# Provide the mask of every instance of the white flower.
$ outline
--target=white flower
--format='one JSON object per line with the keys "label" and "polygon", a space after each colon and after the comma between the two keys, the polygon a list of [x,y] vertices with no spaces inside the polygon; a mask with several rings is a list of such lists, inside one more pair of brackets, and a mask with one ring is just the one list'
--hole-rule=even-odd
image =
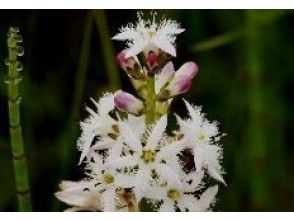
{"label": "white flower", "polygon": [[[101,97],[97,103],[95,100],[91,99],[93,103],[94,103],[96,107],[96,111],[93,110],[87,107],[87,111],[90,113],[89,117],[84,120],[84,121],[80,123],[82,133],[77,143],[79,151],[82,151],[79,164],[86,158],[90,160],[89,156],[91,151],[96,150],[107,149],[115,143],[117,135],[118,137],[117,123],[109,114],[114,108],[114,98],[112,93],[106,93],[102,98]],[[99,137],[99,141],[94,139]]]}
{"label": "white flower", "polygon": [[181,180],[183,184],[183,188],[184,188],[186,192],[193,192],[196,190],[202,189],[204,186],[203,179],[204,175],[204,171],[202,170],[198,170],[200,171],[190,171],[189,173],[181,172]]}
{"label": "white flower", "polygon": [[172,20],[166,19],[161,20],[158,24],[156,21],[154,16],[152,21],[150,20],[143,20],[140,14],[138,14],[138,22],[135,24],[129,24],[126,26],[121,28],[119,33],[112,38],[114,40],[127,41],[127,48],[126,53],[127,57],[135,56],[141,52],[145,52],[144,53],[147,58],[149,51],[158,52],[158,48],[159,49],[173,56],[176,56],[176,50],[174,45],[176,38],[175,36],[183,32],[184,28],[180,28],[179,24]]}
{"label": "white flower", "polygon": [[[115,194],[117,189],[127,188],[131,188],[133,185],[132,177],[121,173],[114,169],[109,168],[105,166],[102,156],[96,154],[93,158],[95,160],[87,165],[86,170],[90,170],[88,174],[92,180],[90,181],[95,180],[97,190],[100,190],[101,195],[102,211],[116,211],[116,200],[120,198]],[[119,139],[114,147],[115,148],[119,148],[119,145],[123,143]]]}
{"label": "white flower", "polygon": [[201,112],[201,108],[191,106],[188,102],[184,100],[185,103],[191,118],[186,120],[181,119],[180,117],[176,115],[179,126],[180,124],[180,129],[179,133],[183,135],[183,141],[185,142],[185,146],[191,149],[193,153],[196,170],[205,169],[210,176],[216,180],[226,184],[222,176],[222,168],[219,162],[222,156],[222,150],[219,145],[215,143],[218,138],[219,134],[217,124],[216,122],[210,123]]}
{"label": "white flower", "polygon": [[[181,189],[182,185],[179,176],[179,164],[177,154],[180,149],[179,142],[175,142],[162,146],[161,142],[166,128],[167,121],[167,117],[163,116],[154,126],[145,140],[140,133],[139,135],[135,130],[130,129],[124,122],[120,122],[119,127],[124,141],[126,145],[124,153],[127,154],[119,159],[109,159],[106,162],[107,166],[116,169],[120,169],[128,167],[137,167],[134,173],[134,186],[133,190],[138,201],[143,197],[147,195],[152,181],[164,181]],[[120,155],[119,151],[115,155]],[[109,157],[111,158],[111,153]]]}
{"label": "white flower", "polygon": [[159,187],[161,186],[154,186],[148,195],[148,199],[149,198],[153,200],[162,201],[162,203],[159,208],[158,212],[173,212],[177,209],[183,212],[187,211],[194,212],[199,212],[208,211],[211,205],[213,205],[218,189],[217,185],[209,188],[201,195],[198,200],[194,195],[185,193],[185,191],[171,186]]}
{"label": "white flower", "polygon": [[62,181],[60,185],[60,189],[62,190],[54,194],[61,201],[67,204],[73,207],[66,210],[67,211],[101,211],[102,209],[101,200],[101,196],[100,192],[96,189],[94,181],[89,181],[83,180],[78,182],[68,181]]}
{"label": "white flower", "polygon": [[[106,167],[104,163],[105,156],[97,154],[93,154],[91,158],[92,158],[87,164],[85,169],[87,174],[89,178],[83,180],[79,182],[63,181],[60,185],[61,190],[54,195],[60,200],[73,207],[66,211],[118,211],[118,204],[122,204],[126,205],[124,200],[123,202],[120,196],[118,196],[117,191],[118,190],[129,188],[133,187],[133,183],[134,181],[132,176],[117,171],[117,170]],[[122,146],[122,140],[120,137],[113,148],[118,150],[121,144]]]}
{"label": "white flower", "polygon": [[[77,143],[79,151],[82,151],[79,163],[81,163],[85,158],[90,159],[92,154],[95,150],[105,150],[110,148],[115,145],[118,138],[120,134],[117,120],[111,117],[109,113],[115,109],[114,98],[114,94],[107,93],[97,102],[91,98],[96,107],[96,111],[93,110],[87,107],[87,111],[91,114],[82,122],[80,124],[82,132],[80,137]],[[125,122],[138,131],[142,131],[144,125],[143,120],[144,122],[144,116],[136,117],[129,114],[129,119]]]}

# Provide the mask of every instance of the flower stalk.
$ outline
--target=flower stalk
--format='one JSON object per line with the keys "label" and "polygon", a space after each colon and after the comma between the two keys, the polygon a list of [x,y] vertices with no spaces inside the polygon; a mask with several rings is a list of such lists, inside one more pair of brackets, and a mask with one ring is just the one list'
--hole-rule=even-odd
{"label": "flower stalk", "polygon": [[8,66],[8,78],[6,82],[8,85],[8,104],[9,112],[10,134],[10,138],[13,157],[15,180],[15,182],[18,200],[18,211],[30,211],[32,210],[30,194],[30,190],[28,176],[28,171],[23,141],[21,125],[20,116],[20,109],[21,97],[19,93],[19,89],[18,85],[21,80],[19,72],[22,70],[22,64],[16,58],[23,55],[23,47],[19,46],[19,43],[22,42],[22,37],[17,33],[19,32],[18,28],[10,28],[8,34],[7,44],[8,48],[8,52],[9,56],[6,62]]}
{"label": "flower stalk", "polygon": [[146,124],[151,124],[155,122],[156,117],[156,100],[155,87],[155,83],[154,76],[150,76],[150,74],[147,79],[146,100]]}

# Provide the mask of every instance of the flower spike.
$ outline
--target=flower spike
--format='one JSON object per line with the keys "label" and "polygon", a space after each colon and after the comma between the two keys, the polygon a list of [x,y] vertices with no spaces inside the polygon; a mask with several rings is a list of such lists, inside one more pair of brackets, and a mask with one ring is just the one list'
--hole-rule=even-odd
{"label": "flower spike", "polygon": [[189,91],[193,80],[198,73],[198,65],[194,62],[186,62],[177,71],[170,59],[176,56],[175,37],[184,31],[176,21],[164,18],[157,22],[155,12],[151,19],[144,20],[139,13],[137,23],[124,26],[112,39],[126,42],[126,48],[117,55],[116,62],[127,74],[137,93],[135,96],[120,89],[114,93],[107,93],[97,101],[92,100],[96,108],[85,108],[90,115],[80,123],[82,132],[77,144],[81,154],[79,163],[83,162],[85,166],[85,178],[79,182],[63,181],[60,187],[60,191],[55,194],[58,199],[71,207],[65,211],[138,211],[149,210],[162,212],[187,211],[210,211],[215,202],[215,198],[218,191],[218,185],[210,187],[205,190],[208,176],[225,185],[221,163],[222,151],[220,140],[223,135],[219,133],[217,121],[210,122],[202,112],[201,107],[195,106],[184,100],[189,118],[182,118],[174,112],[178,126],[169,126],[169,113],[171,103],[175,97]]}

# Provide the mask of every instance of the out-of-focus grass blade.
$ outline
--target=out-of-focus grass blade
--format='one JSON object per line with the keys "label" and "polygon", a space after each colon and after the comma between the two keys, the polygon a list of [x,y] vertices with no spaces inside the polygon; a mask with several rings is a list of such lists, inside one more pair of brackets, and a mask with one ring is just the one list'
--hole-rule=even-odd
{"label": "out-of-focus grass blade", "polygon": [[[57,142],[57,147],[58,146],[60,150],[59,157],[61,164],[60,174],[62,178],[66,178],[66,174],[68,170],[68,164],[73,164],[71,163],[72,157],[71,150],[75,149],[75,139],[77,132],[77,127],[75,121],[78,115],[82,99],[82,96],[85,84],[88,64],[91,41],[93,21],[92,13],[88,12],[85,23],[85,27],[81,47],[80,57],[79,60],[78,67],[75,78],[75,86],[74,93],[71,106],[70,118],[68,125],[66,125]],[[58,209],[59,203],[54,197],[53,210]]]}
{"label": "out-of-focus grass blade", "polygon": [[259,16],[258,12],[254,10],[247,10],[245,13],[247,31],[245,41],[246,47],[244,48],[245,60],[245,64],[247,71],[247,94],[248,110],[247,133],[247,145],[248,167],[247,165],[248,171],[247,176],[250,198],[250,208],[254,210],[263,211],[268,210],[269,206],[270,192],[268,178],[269,168],[268,157],[269,153],[268,128],[263,121],[267,111],[269,111],[265,107],[266,98],[264,80],[264,63],[262,57],[263,44],[262,43],[262,33],[257,21]]}
{"label": "out-of-focus grass blade", "polygon": [[216,48],[221,47],[234,41],[238,39],[244,35],[244,32],[238,30],[236,31],[229,32],[219,36],[217,36],[201,42],[199,42],[192,46],[191,49],[192,51],[199,52],[211,50]]}
{"label": "out-of-focus grass blade", "polygon": [[290,10],[259,10],[255,12],[258,12],[259,16],[257,19],[257,22],[264,25],[268,24],[272,24],[280,18],[285,15],[290,13],[294,13]]}
{"label": "out-of-focus grass blade", "polygon": [[120,88],[121,86],[120,78],[118,69],[114,62],[115,60],[114,50],[113,45],[111,40],[111,36],[109,31],[108,24],[105,12],[104,10],[93,10],[93,13],[95,21],[96,26],[99,33],[99,34],[103,56],[103,61],[104,59],[105,66],[109,80],[111,90],[114,91]]}

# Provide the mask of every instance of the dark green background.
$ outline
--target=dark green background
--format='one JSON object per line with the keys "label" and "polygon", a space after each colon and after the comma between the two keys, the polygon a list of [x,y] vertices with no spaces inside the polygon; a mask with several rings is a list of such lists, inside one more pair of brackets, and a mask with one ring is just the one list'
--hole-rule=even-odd
{"label": "dark green background", "polygon": [[[229,134],[223,139],[224,147],[224,167],[227,172],[225,178],[229,187],[220,186],[219,202],[215,210],[226,211],[294,211],[293,140],[294,121],[292,116],[293,108],[294,62],[293,58],[294,20],[293,11],[289,10],[159,10],[158,14],[176,19],[187,29],[177,39],[178,57],[175,61],[176,68],[188,60],[194,60],[200,65],[200,72],[195,80],[191,92],[184,97],[198,105],[202,105],[209,119],[221,121],[221,131]],[[97,97],[107,90],[113,91],[121,86],[128,91],[132,91],[126,75],[116,67],[113,55],[123,48],[122,44],[110,40],[120,26],[136,19],[136,11],[126,10],[87,11],[81,10],[0,10],[0,18],[0,79],[0,211],[16,211],[14,181],[11,150],[9,144],[9,137],[7,103],[7,89],[4,83],[6,72],[4,60],[7,55],[6,42],[6,34],[10,25],[19,26],[24,39],[25,56],[21,58],[24,65],[22,88],[23,101],[21,108],[24,139],[28,159],[34,211],[60,211],[65,207],[53,197],[61,179],[70,179],[79,180],[82,176],[82,167],[77,166],[79,154],[74,145],[79,134],[78,122],[86,116],[85,105],[92,106],[89,97]],[[184,104],[178,98],[173,105],[173,109],[180,114],[185,114]]]}

